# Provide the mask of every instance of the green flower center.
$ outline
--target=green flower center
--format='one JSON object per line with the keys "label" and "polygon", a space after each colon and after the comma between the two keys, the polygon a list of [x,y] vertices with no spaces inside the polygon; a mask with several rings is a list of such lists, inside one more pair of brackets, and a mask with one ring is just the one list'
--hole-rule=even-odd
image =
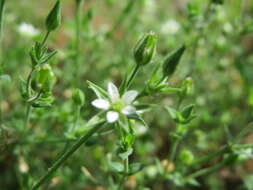
{"label": "green flower center", "polygon": [[112,104],[112,109],[118,112],[119,112],[123,109],[124,105],[124,102],[121,100],[119,100],[115,102]]}

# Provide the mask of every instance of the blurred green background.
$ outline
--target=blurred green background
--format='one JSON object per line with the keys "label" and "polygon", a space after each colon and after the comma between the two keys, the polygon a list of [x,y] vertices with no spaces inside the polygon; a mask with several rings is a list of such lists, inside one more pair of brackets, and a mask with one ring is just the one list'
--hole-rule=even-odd
{"label": "blurred green background", "polygon": [[[192,123],[190,132],[182,143],[180,147],[193,151],[196,157],[203,156],[223,146],[228,140],[224,127],[228,128],[232,136],[237,134],[252,121],[253,95],[253,17],[253,4],[251,0],[225,0],[223,4],[216,4],[206,0],[138,0],[134,1],[126,0],[85,0],[82,9],[82,30],[80,43],[81,49],[81,64],[78,68],[75,64],[75,0],[62,0],[63,10],[63,21],[61,27],[50,36],[49,47],[59,52],[51,63],[58,79],[54,89],[55,102],[53,107],[34,110],[31,117],[32,134],[26,140],[20,135],[22,130],[25,111],[25,105],[19,92],[19,78],[26,78],[30,68],[29,51],[35,41],[41,39],[45,34],[44,21],[48,13],[55,2],[51,0],[36,1],[24,0],[13,0],[6,3],[2,42],[1,47],[2,73],[9,75],[11,79],[5,78],[0,81],[1,106],[3,111],[3,124],[0,142],[0,189],[21,189],[21,183],[28,183],[32,176],[35,180],[44,173],[64,147],[64,142],[47,142],[48,139],[64,139],[66,132],[73,122],[74,118],[74,107],[70,97],[72,87],[78,87],[85,91],[87,99],[87,104],[82,110],[79,123],[80,129],[96,110],[89,104],[96,96],[87,88],[86,79],[105,87],[110,80],[119,85],[125,74],[134,64],[132,50],[135,43],[142,34],[152,30],[158,35],[158,51],[153,64],[160,62],[167,53],[185,43],[187,48],[180,65],[170,81],[170,86],[177,86],[186,77],[191,76],[194,81],[194,93],[187,101],[197,104],[196,111],[198,116]],[[170,139],[169,134],[175,127],[168,113],[162,109],[158,108],[144,116],[149,126],[148,130],[136,125],[138,136],[135,145],[135,154],[130,158],[149,165],[143,171],[129,178],[127,185],[129,189],[140,189],[144,186],[151,189],[158,190],[169,189],[168,183],[159,181],[156,169],[153,164],[155,159],[164,160],[170,149]],[[58,172],[46,189],[69,189],[100,190],[105,189],[95,182],[100,180],[103,185],[109,183],[107,160],[108,154],[115,152],[115,135],[110,134],[97,139],[93,139],[90,146],[83,146]],[[253,189],[253,161],[249,160],[240,164],[222,169],[212,174],[198,179],[202,187],[184,187],[180,189],[195,189],[226,190]],[[149,74],[151,65],[146,67],[138,76],[133,86],[137,90],[142,88]],[[176,105],[176,98],[172,96],[159,96],[146,100],[155,103],[172,105]],[[253,133],[248,133],[241,141],[245,143],[253,143]],[[216,160],[205,165],[209,166],[220,160]],[[82,167],[87,168],[93,180]],[[27,33],[27,23],[32,29]],[[22,166],[27,168],[22,174]]]}

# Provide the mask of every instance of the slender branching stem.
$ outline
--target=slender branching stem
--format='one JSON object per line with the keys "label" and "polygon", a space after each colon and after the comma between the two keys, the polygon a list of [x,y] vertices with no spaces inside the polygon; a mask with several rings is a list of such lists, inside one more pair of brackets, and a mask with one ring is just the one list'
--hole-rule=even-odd
{"label": "slender branching stem", "polygon": [[48,170],[39,180],[32,188],[32,190],[36,190],[48,180],[49,180],[54,173],[59,167],[63,165],[63,164],[75,151],[79,149],[82,144],[83,144],[105,124],[105,121],[103,120],[93,125],[91,129],[79,139],[76,143],[59,158],[58,158]]}
{"label": "slender branching stem", "polygon": [[206,156],[199,159],[192,163],[191,167],[196,166],[201,166],[202,164],[207,162],[215,158],[216,157],[221,155],[230,151],[230,148],[227,146],[226,146],[221,149],[209,154]]}
{"label": "slender branching stem", "polygon": [[226,161],[223,161],[219,163],[210,167],[199,170],[196,172],[192,174],[191,174],[186,178],[195,178],[205,175],[209,174],[216,171],[217,170],[225,166],[226,165]]}

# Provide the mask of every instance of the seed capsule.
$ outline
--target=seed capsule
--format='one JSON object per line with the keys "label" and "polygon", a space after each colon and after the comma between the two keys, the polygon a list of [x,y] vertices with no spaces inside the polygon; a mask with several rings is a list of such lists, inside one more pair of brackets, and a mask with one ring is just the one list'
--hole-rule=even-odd
{"label": "seed capsule", "polygon": [[56,81],[55,76],[52,70],[50,65],[46,64],[45,64],[38,69],[34,75],[34,79],[32,81],[32,86],[33,90],[38,91],[47,92],[51,91],[53,86],[55,82]]}

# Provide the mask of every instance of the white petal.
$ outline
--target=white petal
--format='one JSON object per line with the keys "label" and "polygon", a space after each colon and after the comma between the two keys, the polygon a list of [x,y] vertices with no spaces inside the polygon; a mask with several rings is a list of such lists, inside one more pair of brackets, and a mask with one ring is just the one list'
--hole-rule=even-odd
{"label": "white petal", "polygon": [[92,101],[92,105],[96,107],[97,108],[105,110],[109,109],[110,105],[110,104],[107,100],[101,99],[94,99],[96,100]]}
{"label": "white petal", "polygon": [[138,94],[138,92],[134,90],[130,90],[130,91],[125,92],[123,96],[122,95],[122,100],[126,103],[124,104],[128,104],[128,105],[132,103],[137,96]]}
{"label": "white petal", "polygon": [[106,117],[108,122],[111,123],[113,123],[118,120],[119,116],[119,113],[113,111],[109,111],[109,113],[108,111]]}
{"label": "white petal", "polygon": [[126,115],[128,115],[136,113],[136,111],[135,107],[129,105],[127,106],[122,109],[122,113]]}
{"label": "white petal", "polygon": [[114,102],[118,100],[120,96],[117,88],[113,83],[109,82],[108,85],[108,93],[110,98],[112,102]]}

